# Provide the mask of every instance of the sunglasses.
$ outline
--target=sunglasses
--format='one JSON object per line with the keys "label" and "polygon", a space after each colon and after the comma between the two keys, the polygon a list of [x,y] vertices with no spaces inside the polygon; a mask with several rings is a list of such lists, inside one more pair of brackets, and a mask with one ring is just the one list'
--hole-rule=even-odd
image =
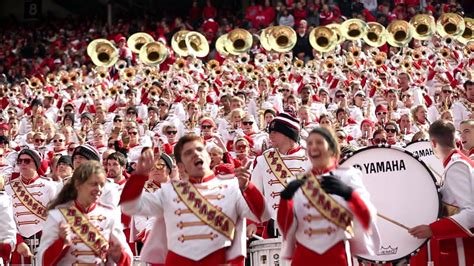
{"label": "sunglasses", "polygon": [[441,92],[448,94],[452,94],[453,92],[448,90],[444,90]]}
{"label": "sunglasses", "polygon": [[201,128],[204,129],[211,129],[212,127],[212,125],[202,125]]}
{"label": "sunglasses", "polygon": [[378,112],[375,114],[380,115],[385,115],[388,113],[386,112]]}
{"label": "sunglasses", "polygon": [[27,165],[31,163],[32,159],[23,159],[19,158],[21,159],[17,159],[17,164],[20,165],[23,163]]}
{"label": "sunglasses", "polygon": [[159,106],[169,106],[165,103],[160,103]]}
{"label": "sunglasses", "polygon": [[375,138],[377,139],[373,139],[373,142],[376,144],[385,143],[388,141],[385,139],[379,139]]}
{"label": "sunglasses", "polygon": [[64,112],[73,112],[73,109],[72,109],[66,108],[68,109],[64,109]]}
{"label": "sunglasses", "polygon": [[253,125],[253,122],[251,121],[246,121],[241,123],[244,125]]}
{"label": "sunglasses", "polygon": [[343,98],[346,96],[341,94],[339,95],[334,96],[337,98]]}
{"label": "sunglasses", "polygon": [[386,132],[391,133],[396,133],[396,129],[391,129],[393,128],[387,129],[389,128],[385,129]]}
{"label": "sunglasses", "polygon": [[168,131],[166,132],[168,135],[172,135],[170,134],[176,135],[177,133],[177,131]]}
{"label": "sunglasses", "polygon": [[124,120],[120,119],[114,119],[114,122],[122,122]]}
{"label": "sunglasses", "polygon": [[127,112],[127,114],[134,114],[135,116],[136,112],[132,111],[128,111],[130,112]]}
{"label": "sunglasses", "polygon": [[45,142],[45,139],[35,139],[36,144],[37,143],[41,143]]}
{"label": "sunglasses", "polygon": [[53,142],[55,143],[60,142],[61,143],[65,141],[64,139],[54,139]]}
{"label": "sunglasses", "polygon": [[129,135],[138,135],[138,132],[128,132]]}
{"label": "sunglasses", "polygon": [[287,89],[280,89],[279,92],[288,92],[291,90]]}

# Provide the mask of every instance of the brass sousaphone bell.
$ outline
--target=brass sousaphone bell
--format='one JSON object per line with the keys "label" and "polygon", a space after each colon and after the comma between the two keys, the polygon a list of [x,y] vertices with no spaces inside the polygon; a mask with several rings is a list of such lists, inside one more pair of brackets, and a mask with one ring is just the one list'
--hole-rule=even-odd
{"label": "brass sousaphone bell", "polygon": [[332,23],[328,25],[325,26],[331,29],[336,35],[337,43],[340,44],[344,42],[345,41],[345,37],[342,35],[341,26],[340,24]]}
{"label": "brass sousaphone bell", "polygon": [[221,56],[225,57],[229,55],[229,51],[228,53],[225,47],[225,44],[228,34],[223,34],[225,35],[222,35],[216,40],[215,47],[217,51]]}
{"label": "brass sousaphone bell", "polygon": [[418,40],[427,40],[431,38],[435,32],[436,28],[435,20],[432,16],[424,14],[418,14],[411,18],[410,23],[412,27],[413,37],[414,38]]}
{"label": "brass sousaphone bell", "polygon": [[110,67],[116,63],[119,57],[118,53],[118,49],[109,41],[105,39],[96,39],[89,44],[87,48],[87,53],[95,65],[98,66]]}
{"label": "brass sousaphone bell", "polygon": [[296,43],[297,38],[296,33],[291,27],[285,26],[276,26],[271,32],[271,33],[268,37],[268,42],[273,51],[284,53],[292,50]]}
{"label": "brass sousaphone bell", "polygon": [[226,49],[230,54],[237,55],[245,53],[252,47],[253,39],[252,35],[246,30],[244,29],[237,28],[228,33],[228,35],[225,43],[225,47]]}
{"label": "brass sousaphone bell", "polygon": [[438,34],[442,37],[444,37],[448,35],[454,37],[452,38],[456,38],[460,36],[464,33],[465,28],[465,24],[464,20],[460,15],[453,13],[445,13],[440,16],[438,20],[437,19],[436,27]]}
{"label": "brass sousaphone bell", "polygon": [[379,47],[385,44],[387,40],[387,35],[385,27],[379,23],[375,22],[370,22],[368,23],[367,24],[367,31],[363,38],[366,44],[373,47]]}
{"label": "brass sousaphone bell", "polygon": [[359,39],[363,37],[366,33],[368,28],[367,23],[359,19],[351,19],[344,21],[341,25],[341,32],[344,37],[348,40],[350,40],[354,41]]}
{"label": "brass sousaphone bell", "polygon": [[205,57],[206,57],[209,52],[209,44],[205,36],[200,33],[195,31],[190,31],[192,32],[187,33],[185,37],[185,41],[189,55],[200,58]]}
{"label": "brass sousaphone bell", "polygon": [[406,21],[402,20],[395,20],[389,24],[387,28],[387,41],[391,46],[398,47],[402,47],[407,45],[412,39],[413,38],[411,25]]}
{"label": "brass sousaphone bell", "polygon": [[165,61],[169,54],[169,53],[166,47],[163,43],[159,42],[151,42],[142,46],[140,50],[139,57],[142,62],[147,65],[152,66],[158,65]]}
{"label": "brass sousaphone bell", "polygon": [[262,30],[260,34],[260,43],[263,48],[267,51],[271,51],[272,49],[269,43],[269,37],[271,33],[275,27],[273,26],[269,27],[268,27]]}
{"label": "brass sousaphone bell", "polygon": [[309,40],[312,47],[319,52],[328,52],[334,49],[337,44],[337,39],[336,34],[329,28],[324,26],[320,26],[315,28],[310,32],[309,36]]}
{"label": "brass sousaphone bell", "polygon": [[465,26],[464,32],[459,36],[457,40],[463,44],[465,45],[470,41],[474,40],[474,19],[472,18],[464,18]]}
{"label": "brass sousaphone bell", "polygon": [[133,52],[137,54],[140,52],[141,47],[147,43],[153,42],[154,40],[152,36],[146,33],[142,32],[138,32],[133,34],[128,38],[127,43],[128,46],[132,51]]}
{"label": "brass sousaphone bell", "polygon": [[171,46],[174,52],[180,56],[185,57],[189,55],[188,50],[185,39],[186,35],[190,32],[186,30],[182,30],[177,32],[173,35],[171,42]]}

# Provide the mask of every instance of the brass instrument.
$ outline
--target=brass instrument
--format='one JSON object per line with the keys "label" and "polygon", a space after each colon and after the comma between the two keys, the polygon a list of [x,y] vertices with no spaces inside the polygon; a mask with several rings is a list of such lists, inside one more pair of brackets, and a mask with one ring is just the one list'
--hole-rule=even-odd
{"label": "brass instrument", "polygon": [[344,62],[345,66],[351,67],[355,65],[355,61],[356,61],[354,57],[351,53],[347,53],[349,54],[346,54],[344,58]]}
{"label": "brass instrument", "polygon": [[373,60],[376,67],[380,67],[384,65],[386,58],[382,55],[375,55],[377,56],[373,57]]}
{"label": "brass instrument", "polygon": [[254,66],[251,64],[246,64],[245,67],[245,72],[248,74],[250,74],[254,72]]}
{"label": "brass instrument", "polygon": [[320,52],[328,52],[332,50],[336,47],[337,43],[337,39],[336,34],[329,28],[324,26],[320,26],[315,28],[310,32],[309,36],[309,40],[312,47],[316,50]]}
{"label": "brass instrument", "polygon": [[109,90],[110,95],[113,96],[117,95],[119,91],[119,90],[116,86],[112,86]]}
{"label": "brass instrument", "polygon": [[94,70],[99,79],[105,79],[108,75],[107,69],[104,67],[96,67]]}
{"label": "brass instrument", "polygon": [[300,69],[304,67],[304,61],[300,60],[301,59],[296,59],[294,63],[294,67],[298,69]]}
{"label": "brass instrument", "polygon": [[219,66],[215,68],[212,70],[212,75],[215,77],[222,75],[223,72],[221,67]]}
{"label": "brass instrument", "polygon": [[450,57],[451,53],[449,49],[450,48],[444,47],[439,51],[439,52],[442,57],[446,59]]}
{"label": "brass instrument", "polygon": [[401,56],[397,54],[397,55],[392,56],[390,59],[392,66],[396,67],[395,68],[399,67],[402,61],[402,57]]}
{"label": "brass instrument", "polygon": [[293,53],[291,52],[283,52],[285,53],[281,53],[279,60],[280,58],[280,61],[292,61],[293,59]]}
{"label": "brass instrument", "polygon": [[464,33],[465,28],[465,24],[464,20],[460,15],[453,13],[443,13],[439,18],[436,24],[436,28],[438,33],[441,37],[444,37],[448,35],[453,36],[451,37],[456,38],[460,36]]}
{"label": "brass instrument", "polygon": [[127,62],[124,60],[118,60],[115,64],[115,69],[120,72],[122,72],[127,66]]}
{"label": "brass instrument", "polygon": [[386,43],[387,35],[386,30],[384,26],[376,22],[370,22],[368,23],[367,24],[367,28],[368,26],[367,32],[363,37],[364,41],[370,46],[375,47],[379,47]]}
{"label": "brass instrument", "polygon": [[414,38],[420,40],[427,40],[431,38],[435,32],[436,28],[436,24],[434,19],[432,16],[424,14],[418,14],[411,18],[410,22],[409,22],[412,27],[413,35]]}
{"label": "brass instrument", "polygon": [[421,49],[418,49],[421,47],[419,47],[415,49],[414,50],[412,53],[412,55],[413,59],[418,60],[422,59],[423,57],[423,53],[422,55]]}
{"label": "brass instrument", "polygon": [[272,27],[268,27],[262,30],[260,34],[260,43],[263,48],[267,51],[271,51],[272,49],[272,48],[269,43],[269,37],[272,32],[274,28],[274,26],[270,26]]}
{"label": "brass instrument", "polygon": [[264,70],[266,75],[270,75],[274,73],[276,70],[276,69],[273,63],[269,63],[265,65],[265,69]]}
{"label": "brass instrument", "polygon": [[466,56],[466,57],[470,58],[474,53],[474,41],[471,41],[467,43],[463,50],[463,51]]}
{"label": "brass instrument", "polygon": [[409,71],[411,70],[412,66],[412,62],[411,58],[407,57],[402,61],[401,66],[404,70],[408,72]]}
{"label": "brass instrument", "polygon": [[453,36],[447,35],[443,37],[442,36],[441,42],[443,46],[448,47],[452,45],[453,43],[454,45],[455,38],[454,40]]}
{"label": "brass instrument", "polygon": [[185,39],[186,35],[190,32],[186,30],[182,30],[175,33],[172,38],[171,44],[173,51],[177,54],[182,57],[185,57],[189,55],[188,48],[187,43],[186,45]]}
{"label": "brass instrument", "polygon": [[225,57],[229,55],[229,51],[228,53],[225,47],[225,42],[227,38],[227,34],[223,34],[225,35],[222,35],[216,40],[215,47],[217,51],[221,56]]}
{"label": "brass instrument", "polygon": [[66,74],[67,75],[62,75],[60,78],[60,83],[64,86],[66,87],[70,85],[70,79],[68,75]]}
{"label": "brass instrument", "polygon": [[185,37],[185,41],[189,55],[201,58],[206,56],[209,52],[209,44],[205,36],[198,32],[194,31],[187,33]]}
{"label": "brass instrument", "polygon": [[141,49],[139,55],[140,60],[145,64],[152,66],[158,65],[164,62],[169,55],[169,53],[166,47],[163,43],[159,42],[152,42],[145,44]]}
{"label": "brass instrument", "polygon": [[356,60],[359,56],[360,58],[361,52],[361,48],[357,46],[353,45],[349,48],[349,51]]}
{"label": "brass instrument", "polygon": [[268,42],[270,46],[274,51],[282,53],[285,53],[292,50],[296,43],[297,38],[296,33],[291,27],[285,26],[275,26],[271,32],[268,37]]}
{"label": "brass instrument", "polygon": [[220,65],[219,61],[218,61],[214,59],[213,59],[207,62],[207,69],[209,70],[213,70],[218,67],[220,66]]}
{"label": "brass instrument", "polygon": [[246,53],[244,53],[240,55],[239,54],[238,61],[241,64],[247,64],[250,60],[250,56]]}
{"label": "brass instrument", "polygon": [[474,40],[474,19],[472,18],[464,18],[465,24],[465,28],[463,33],[459,36],[457,40],[463,44],[466,45],[469,41]]}
{"label": "brass instrument", "polygon": [[70,82],[74,83],[78,81],[81,77],[81,75],[79,71],[80,70],[74,70],[69,73],[69,78]]}
{"label": "brass instrument", "polygon": [[96,66],[100,66],[109,67],[115,64],[119,57],[118,53],[118,49],[109,41],[105,39],[96,39],[89,44],[87,48],[87,53],[88,55]]}
{"label": "brass instrument", "polygon": [[43,85],[40,79],[36,77],[32,77],[31,79],[26,79],[30,88],[34,90],[40,89],[42,86]]}
{"label": "brass instrument", "polygon": [[264,54],[260,53],[255,56],[255,60],[254,61],[256,65],[261,67],[265,65],[267,62],[267,56]]}
{"label": "brass instrument", "polygon": [[333,31],[336,36],[336,42],[339,44],[343,43],[345,40],[344,36],[342,34],[341,29],[341,25],[339,24],[333,23],[325,26],[327,27]]}
{"label": "brass instrument", "polygon": [[46,79],[48,84],[53,85],[56,83],[56,77],[54,73],[50,73],[48,74]]}
{"label": "brass instrument", "polygon": [[138,33],[133,34],[128,38],[127,43],[128,46],[132,51],[133,52],[137,54],[139,53],[142,46],[146,44],[154,41],[153,37],[150,35],[146,33],[142,32],[138,32]]}
{"label": "brass instrument", "polygon": [[412,35],[411,26],[407,21],[401,20],[395,20],[389,24],[387,28],[387,35],[388,33],[387,42],[392,46],[397,47],[401,47],[405,46],[410,42],[413,37]]}
{"label": "brass instrument", "polygon": [[186,60],[182,58],[178,58],[174,63],[174,65],[173,65],[176,70],[181,70],[186,68],[187,66],[187,62]]}
{"label": "brass instrument", "polygon": [[335,67],[335,63],[333,58],[329,58],[325,60],[323,66],[325,70],[330,71],[334,69]]}
{"label": "brass instrument", "polygon": [[225,47],[227,52],[234,55],[239,55],[247,52],[252,47],[253,39],[252,35],[247,30],[243,29],[237,28],[228,33],[227,38],[225,41]]}
{"label": "brass instrument", "polygon": [[367,23],[359,19],[351,19],[344,21],[341,25],[341,32],[345,39],[354,41],[359,39],[363,37],[366,33],[368,28]]}
{"label": "brass instrument", "polygon": [[131,67],[126,68],[123,72],[123,78],[127,81],[131,81],[135,78],[136,74],[136,72],[135,68]]}

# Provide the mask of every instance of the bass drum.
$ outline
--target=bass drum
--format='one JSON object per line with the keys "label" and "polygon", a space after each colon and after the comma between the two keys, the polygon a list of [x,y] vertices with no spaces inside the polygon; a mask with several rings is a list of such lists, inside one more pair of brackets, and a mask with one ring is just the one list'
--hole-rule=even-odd
{"label": "bass drum", "polygon": [[405,149],[410,152],[416,157],[420,159],[427,165],[429,169],[434,175],[437,181],[437,184],[441,184],[442,175],[444,171],[444,168],[442,162],[435,155],[432,148],[431,143],[427,140],[421,140],[409,143],[405,148]]}
{"label": "bass drum", "polygon": [[408,232],[408,228],[423,224],[429,224],[437,220],[440,214],[440,196],[433,176],[425,164],[406,151],[395,147],[386,146],[381,147],[370,147],[359,150],[343,159],[341,163],[343,167],[355,167],[362,171],[363,182],[370,194],[370,198],[378,213],[377,221],[381,242],[380,248],[375,255],[355,254],[362,260],[377,263],[395,262],[415,254],[427,240],[414,238]]}

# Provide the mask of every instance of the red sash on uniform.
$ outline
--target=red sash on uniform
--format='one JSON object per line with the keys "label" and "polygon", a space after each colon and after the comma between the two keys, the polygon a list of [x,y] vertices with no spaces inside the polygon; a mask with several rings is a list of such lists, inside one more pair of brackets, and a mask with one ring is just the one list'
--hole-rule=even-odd
{"label": "red sash on uniform", "polygon": [[25,186],[20,180],[16,180],[11,183],[11,185],[12,189],[15,194],[15,195],[24,206],[33,214],[39,218],[43,220],[46,220],[47,216],[46,208],[42,203],[35,199],[33,195],[30,194],[30,193]]}

